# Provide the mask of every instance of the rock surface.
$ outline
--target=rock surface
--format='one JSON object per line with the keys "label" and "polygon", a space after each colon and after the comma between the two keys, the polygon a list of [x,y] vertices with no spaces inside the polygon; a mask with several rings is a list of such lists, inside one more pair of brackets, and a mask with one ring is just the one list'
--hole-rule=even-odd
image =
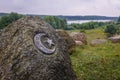
{"label": "rock surface", "polygon": [[87,44],[87,39],[85,34],[80,32],[73,32],[69,35],[76,41],[81,41],[82,43]]}
{"label": "rock surface", "polygon": [[68,47],[69,54],[71,55],[75,48],[76,44],[75,42],[65,30],[56,30],[59,35],[60,36],[65,40]]}
{"label": "rock surface", "polygon": [[37,17],[26,17],[21,19],[20,19],[15,22],[11,24],[3,30],[0,36],[0,80],[77,80],[76,76],[71,66],[71,63],[70,58],[68,52],[68,48],[66,47],[66,43],[62,37],[60,37],[52,27],[41,19]]}
{"label": "rock surface", "polygon": [[120,43],[120,35],[116,35],[118,36],[111,37],[108,39],[112,41],[112,43]]}
{"label": "rock surface", "polygon": [[75,41],[76,45],[80,46],[84,44],[83,43],[82,41]]}
{"label": "rock surface", "polygon": [[0,36],[2,32],[2,31],[0,28]]}
{"label": "rock surface", "polygon": [[105,39],[94,39],[96,40],[92,40],[90,44],[92,46],[94,46],[107,43],[107,40]]}

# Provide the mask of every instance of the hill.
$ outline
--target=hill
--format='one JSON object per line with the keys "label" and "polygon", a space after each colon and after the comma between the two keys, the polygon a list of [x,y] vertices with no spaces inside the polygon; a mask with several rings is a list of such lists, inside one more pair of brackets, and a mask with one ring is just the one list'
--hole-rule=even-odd
{"label": "hill", "polygon": [[64,18],[67,20],[117,20],[119,18],[117,17],[113,17],[101,16],[59,16],[57,17]]}
{"label": "hill", "polygon": [[55,16],[63,19],[70,20],[117,20],[119,18],[117,17],[102,16],[90,16],[92,15],[86,16],[71,16],[57,15],[37,15],[29,14],[27,15],[34,16],[38,16],[42,17],[49,16]]}
{"label": "hill", "polygon": [[3,16],[8,15],[8,13],[0,13],[0,17]]}
{"label": "hill", "polygon": [[[25,15],[34,16],[38,16],[42,17],[49,16],[54,16],[68,20],[117,20],[118,18],[119,17],[115,17],[103,16],[90,16],[92,15],[84,16],[71,16],[57,15],[46,15],[32,14],[27,14]],[[8,15],[10,13],[0,13],[0,16]]]}

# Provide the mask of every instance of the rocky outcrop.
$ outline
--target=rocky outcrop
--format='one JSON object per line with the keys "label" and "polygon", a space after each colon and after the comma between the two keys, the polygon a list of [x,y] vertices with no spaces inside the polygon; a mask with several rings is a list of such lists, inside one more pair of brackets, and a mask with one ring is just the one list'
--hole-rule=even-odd
{"label": "rocky outcrop", "polygon": [[4,29],[3,30],[0,36],[0,80],[76,80],[76,76],[71,66],[71,63],[70,58],[68,52],[68,48],[66,43],[64,39],[60,36],[56,32],[52,27],[41,19],[37,17],[26,17],[21,19],[20,19],[15,22],[14,22],[8,26]]}
{"label": "rocky outcrop", "polygon": [[[87,44],[87,39],[85,34],[80,32],[73,32],[69,35],[76,41],[80,41],[84,44]],[[77,43],[76,42],[76,44],[77,44]]]}
{"label": "rocky outcrop", "polygon": [[69,54],[72,54],[72,51],[73,53],[76,45],[75,41],[69,36],[69,34],[64,30],[56,30],[59,35],[60,36],[65,40],[68,47]]}
{"label": "rocky outcrop", "polygon": [[120,43],[120,35],[116,35],[118,36],[111,37],[108,39],[112,41],[112,43]]}

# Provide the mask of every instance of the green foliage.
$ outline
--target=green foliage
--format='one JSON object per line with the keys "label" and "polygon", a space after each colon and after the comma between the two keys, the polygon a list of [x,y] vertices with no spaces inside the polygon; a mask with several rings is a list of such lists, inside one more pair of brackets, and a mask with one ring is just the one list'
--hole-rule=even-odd
{"label": "green foliage", "polygon": [[8,14],[10,15],[2,16],[0,19],[0,29],[2,29],[14,21],[18,20],[20,18],[24,16],[16,13],[11,12],[13,13]]}
{"label": "green foliage", "polygon": [[45,15],[44,20],[50,24],[52,26],[54,27],[52,28],[59,29],[66,29],[67,27],[67,23],[65,19],[61,19],[55,16],[46,16]]}
{"label": "green foliage", "polygon": [[117,23],[115,26],[117,30],[116,33],[116,34],[120,34],[120,23]]}
{"label": "green foliage", "polygon": [[71,27],[73,29],[85,29],[83,30],[95,29],[96,28],[105,26],[106,24],[102,22],[87,22],[89,23],[76,24],[74,23],[69,25],[68,28]]}
{"label": "green foliage", "polygon": [[[120,80],[120,54],[119,50],[120,48],[120,44],[114,44],[110,42],[107,42],[109,43],[98,45],[100,46],[95,47],[89,46],[91,45],[84,45],[84,48],[79,47],[77,46],[74,53],[72,54],[74,55],[71,55],[72,64],[75,71],[78,77],[78,80]],[[91,41],[91,40],[96,39],[99,37],[100,38],[105,38],[106,35],[105,35],[103,30],[101,29],[93,29],[95,30],[91,29],[93,30],[86,30],[86,32],[88,43],[92,42]],[[75,31],[77,30],[74,30],[71,32]]]}
{"label": "green foliage", "polygon": [[114,35],[115,33],[116,35],[117,30],[115,26],[113,25],[108,25],[105,30],[105,34],[106,33],[110,36]]}
{"label": "green foliage", "polygon": [[81,33],[86,33],[84,29],[82,29],[81,31],[80,29],[80,33],[83,32]]}
{"label": "green foliage", "polygon": [[105,32],[105,34],[106,32],[108,37],[111,36],[115,35],[116,34],[120,34],[120,23],[118,22],[116,23],[110,22],[109,25],[106,25]]}
{"label": "green foliage", "polygon": [[119,80],[120,78],[120,55],[119,50],[120,46],[119,44],[115,44],[110,43],[106,44],[105,44],[98,47],[84,46],[84,49],[79,47],[76,47],[76,49],[73,55],[71,56],[73,67],[78,77],[78,80]]}
{"label": "green foliage", "polygon": [[119,24],[120,22],[120,15],[117,21]]}

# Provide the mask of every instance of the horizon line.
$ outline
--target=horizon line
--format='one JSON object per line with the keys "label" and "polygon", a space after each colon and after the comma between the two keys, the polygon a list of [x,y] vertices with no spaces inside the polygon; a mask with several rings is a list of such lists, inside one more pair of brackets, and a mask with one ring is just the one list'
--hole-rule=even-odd
{"label": "horizon line", "polygon": [[[92,15],[94,14],[86,15],[82,15],[70,14],[44,14],[32,13],[24,13],[14,12],[12,13],[16,13],[26,15],[39,15],[52,16],[95,16],[108,17],[120,17],[118,16],[113,16],[101,15]],[[10,12],[0,12],[1,13],[5,14],[9,14],[13,12],[12,11]]]}

